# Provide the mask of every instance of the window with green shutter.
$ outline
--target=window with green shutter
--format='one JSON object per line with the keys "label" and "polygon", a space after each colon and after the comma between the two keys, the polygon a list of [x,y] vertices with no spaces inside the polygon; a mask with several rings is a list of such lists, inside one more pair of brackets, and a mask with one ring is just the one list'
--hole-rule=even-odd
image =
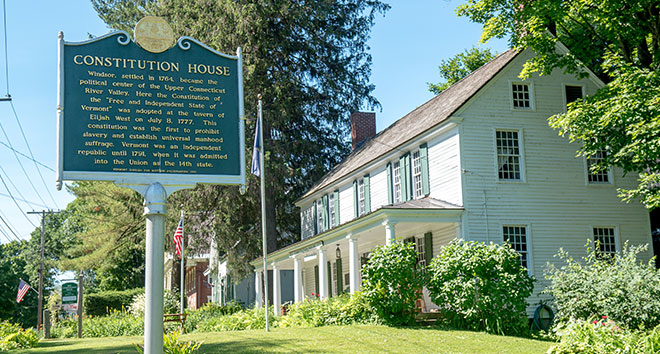
{"label": "window with green shutter", "polygon": [[368,174],[364,176],[363,181],[364,204],[364,209],[363,214],[369,213],[371,211],[370,192],[370,174],[369,176]]}
{"label": "window with green shutter", "polygon": [[336,274],[335,274],[337,281],[336,279],[337,289],[337,294],[342,294],[343,292],[343,278],[342,273],[343,275],[341,258],[336,260]]}
{"label": "window with green shutter", "polygon": [[334,204],[333,202],[334,208],[334,213],[333,217],[334,221],[334,226],[338,226],[340,223],[340,207],[339,194],[339,190],[335,190],[333,193],[334,199]]}
{"label": "window with green shutter", "polygon": [[330,227],[329,214],[329,206],[328,195],[324,195],[321,200],[322,202],[322,212],[323,220],[322,218],[323,224],[322,222],[323,231],[327,231]]}
{"label": "window with green shutter", "polygon": [[386,170],[387,190],[388,200],[388,204],[392,204],[393,202],[393,191],[392,170],[392,163],[387,163]]}
{"label": "window with green shutter", "polygon": [[433,258],[433,244],[432,233],[428,232],[424,234],[425,256],[426,265],[429,265],[431,261]]}
{"label": "window with green shutter", "polygon": [[356,180],[354,181],[353,182],[353,196],[354,196],[353,200],[354,218],[356,218],[359,216],[358,199],[358,181]]}
{"label": "window with green shutter", "polygon": [[318,285],[320,284],[319,279],[320,279],[319,274],[319,266],[317,265],[314,266],[315,285],[315,294],[319,294],[320,290],[319,289],[320,286]]}

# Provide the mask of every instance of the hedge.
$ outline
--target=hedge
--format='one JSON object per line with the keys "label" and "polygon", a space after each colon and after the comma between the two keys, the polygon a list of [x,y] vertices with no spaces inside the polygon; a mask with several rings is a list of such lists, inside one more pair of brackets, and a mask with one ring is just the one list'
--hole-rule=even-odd
{"label": "hedge", "polygon": [[113,310],[121,311],[123,309],[127,309],[130,307],[133,297],[144,292],[144,288],[135,288],[137,289],[132,289],[120,291],[104,291],[83,296],[84,306],[84,315],[103,316],[108,314]]}

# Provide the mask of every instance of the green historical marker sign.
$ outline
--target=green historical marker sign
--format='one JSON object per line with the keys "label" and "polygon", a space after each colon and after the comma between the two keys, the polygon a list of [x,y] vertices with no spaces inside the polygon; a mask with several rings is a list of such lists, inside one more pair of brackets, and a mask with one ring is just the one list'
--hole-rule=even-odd
{"label": "green historical marker sign", "polygon": [[62,303],[63,305],[70,304],[76,304],[77,302],[78,290],[78,284],[75,282],[68,282],[62,284]]}
{"label": "green historical marker sign", "polygon": [[161,38],[141,37],[135,43],[126,32],[115,32],[84,42],[66,42],[60,37],[60,80],[58,180],[108,180],[126,184],[149,184],[155,181],[172,185],[192,185],[196,183],[245,184],[243,101],[241,55],[232,56],[217,52],[191,38],[183,37],[176,42]]}

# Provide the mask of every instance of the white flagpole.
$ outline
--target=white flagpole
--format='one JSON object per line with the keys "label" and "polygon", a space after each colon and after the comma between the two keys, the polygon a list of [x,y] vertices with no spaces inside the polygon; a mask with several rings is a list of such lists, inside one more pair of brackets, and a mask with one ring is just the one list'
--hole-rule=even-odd
{"label": "white flagpole", "polygon": [[184,312],[184,291],[185,287],[184,278],[185,271],[184,266],[184,244],[185,246],[184,238],[185,236],[183,220],[184,220],[184,212],[185,211],[181,210],[182,235],[181,242],[181,249],[180,272],[180,313],[183,314]]}
{"label": "white flagpole", "polygon": [[265,328],[268,333],[269,329],[269,315],[268,292],[267,246],[267,241],[266,232],[267,228],[266,221],[265,187],[265,163],[264,159],[263,120],[262,103],[261,96],[259,93],[258,100],[258,116],[260,129],[259,130],[259,140],[260,144],[259,149],[260,166],[261,202],[262,226],[262,242],[263,260],[264,282],[264,290],[262,293],[264,294],[265,316]]}

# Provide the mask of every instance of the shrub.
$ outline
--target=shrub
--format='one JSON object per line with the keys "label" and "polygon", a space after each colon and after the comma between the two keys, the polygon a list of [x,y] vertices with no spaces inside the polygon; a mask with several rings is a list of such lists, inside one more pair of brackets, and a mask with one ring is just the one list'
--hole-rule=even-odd
{"label": "shrub", "polygon": [[35,331],[31,330],[25,330],[18,325],[3,320],[0,324],[0,351],[7,351],[17,349],[25,349],[35,347],[38,342],[38,337]]}
{"label": "shrub", "polygon": [[[230,315],[210,318],[199,324],[198,330],[202,332],[223,331],[230,331],[252,329],[265,329],[265,312],[264,308],[253,308],[251,309],[245,309]],[[269,322],[272,327],[277,327],[278,317],[274,317],[272,307],[269,308]]]}
{"label": "shrub", "polygon": [[416,269],[417,255],[413,243],[396,242],[386,246],[379,246],[372,252],[372,256],[362,270],[363,275],[362,288],[363,294],[369,303],[384,322],[390,324],[410,324],[414,323],[415,302],[421,295],[423,280],[422,273]]}
{"label": "shrub", "polygon": [[[163,344],[164,354],[193,354],[197,352],[202,343],[200,342],[189,341],[185,342],[179,341],[180,333],[175,331],[169,334],[166,334],[163,339]],[[142,354],[144,351],[141,346],[137,346],[138,353]]]}
{"label": "shrub", "polygon": [[527,332],[526,299],[533,291],[533,280],[520,264],[519,255],[508,245],[488,244],[471,241],[467,242],[456,240],[441,248],[439,255],[432,260],[428,268],[428,287],[432,301],[439,305],[443,318],[452,326],[501,334],[521,334]]}
{"label": "shrub", "polygon": [[546,272],[546,278],[552,282],[545,291],[553,296],[557,312],[555,319],[560,322],[565,322],[572,318],[578,320],[586,320],[595,316],[605,315],[622,326],[633,329],[642,328],[651,329],[660,323],[660,272],[654,268],[653,260],[643,263],[637,260],[638,254],[647,250],[647,246],[629,246],[625,244],[620,254],[616,254],[612,257],[604,257],[597,252],[590,242],[587,246],[587,255],[580,261],[575,260],[562,250],[556,255],[566,263],[559,268],[550,264]]}
{"label": "shrub", "polygon": [[[137,317],[125,311],[120,311],[114,310],[108,315],[100,317],[89,316],[83,318],[83,330],[82,335],[87,338],[92,337],[104,337],[127,336],[143,335],[144,331],[144,321],[143,317]],[[54,338],[71,338],[77,336],[77,316],[59,321],[56,326],[51,329],[51,336]]]}
{"label": "shrub", "polygon": [[144,292],[144,289],[139,288],[121,291],[105,291],[91,294],[87,294],[83,297],[84,305],[84,315],[103,316],[115,310],[121,311],[128,308],[132,303],[134,296]]}
{"label": "shrub", "polygon": [[196,310],[186,310],[187,316],[188,314],[185,324],[185,328],[186,332],[191,332],[197,330],[200,325],[205,328],[208,327],[205,322],[211,321],[215,318],[227,315],[230,315],[242,310],[241,305],[235,302],[230,302],[230,303],[222,305],[215,303],[208,303]]}
{"label": "shrub", "polygon": [[281,327],[314,327],[332,325],[344,325],[373,323],[378,322],[378,317],[364,296],[360,292],[356,292],[353,296],[347,294],[322,300],[308,300],[290,305],[288,313],[279,320],[278,325]]}
{"label": "shrub", "polygon": [[[179,297],[175,294],[170,291],[165,290],[164,293],[163,305],[164,309],[163,310],[165,314],[175,313],[179,313]],[[134,296],[130,304],[128,311],[134,315],[138,317],[143,317],[145,309],[145,294],[146,293],[142,292],[135,295]]]}
{"label": "shrub", "polygon": [[631,331],[620,328],[616,323],[604,317],[600,320],[570,320],[558,325],[555,330],[560,339],[559,343],[548,350],[548,354],[577,354],[616,353],[624,354],[649,353],[658,353],[660,349],[660,327],[647,331]]}

